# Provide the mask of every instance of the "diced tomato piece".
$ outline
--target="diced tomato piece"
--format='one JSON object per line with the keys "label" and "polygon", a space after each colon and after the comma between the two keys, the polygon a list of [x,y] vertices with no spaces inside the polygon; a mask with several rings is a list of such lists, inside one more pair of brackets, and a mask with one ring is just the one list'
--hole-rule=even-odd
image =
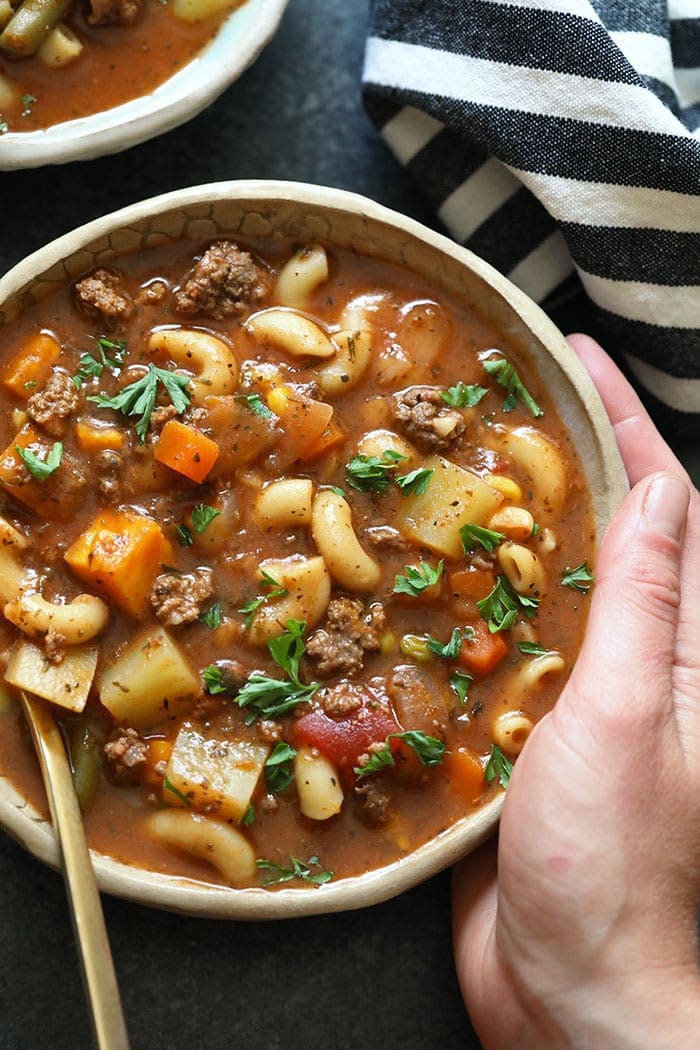
{"label": "diced tomato piece", "polygon": [[491,633],[486,622],[482,620],[472,625],[475,635],[463,642],[458,659],[459,663],[469,671],[476,674],[485,675],[494,670],[508,652],[508,647],[501,633]]}
{"label": "diced tomato piece", "polygon": [[293,730],[295,739],[316,748],[332,762],[347,779],[354,779],[353,770],[362,754],[366,753],[369,745],[384,742],[389,735],[401,731],[401,727],[393,714],[380,707],[365,706],[344,719],[335,719],[319,710],[312,711],[298,719]]}

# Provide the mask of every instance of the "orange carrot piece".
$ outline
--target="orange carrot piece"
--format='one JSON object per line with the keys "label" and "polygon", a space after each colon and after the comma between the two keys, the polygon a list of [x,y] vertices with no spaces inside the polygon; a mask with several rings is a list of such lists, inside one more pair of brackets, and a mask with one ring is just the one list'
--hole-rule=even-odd
{"label": "orange carrot piece", "polygon": [[149,784],[160,785],[163,783],[163,776],[157,772],[155,767],[161,762],[168,762],[174,746],[173,741],[159,738],[152,738],[147,740],[148,750],[149,752],[145,769],[145,778]]}
{"label": "orange carrot piece", "polygon": [[74,431],[77,444],[85,452],[97,452],[112,449],[118,449],[123,447],[125,443],[125,436],[122,431],[114,427],[104,427],[98,426],[93,423],[81,420],[75,424]]}
{"label": "orange carrot piece", "polygon": [[154,450],[154,459],[197,483],[203,482],[216,462],[219,454],[219,447],[217,443],[196,429],[175,420],[169,420],[164,426]]}
{"label": "orange carrot piece", "polygon": [[455,790],[461,794],[469,804],[476,804],[484,792],[486,787],[484,780],[483,769],[479,757],[473,749],[464,747],[457,749],[445,755],[443,766],[446,775]]}
{"label": "orange carrot piece", "polygon": [[5,386],[22,399],[28,399],[47,379],[52,366],[57,359],[61,351],[60,345],[53,337],[45,333],[40,333],[31,337],[9,361],[2,372],[2,381]]}
{"label": "orange carrot piece", "polygon": [[17,453],[15,448],[29,449],[41,458],[45,457],[55,440],[39,433],[29,424],[25,424],[0,454],[0,485],[16,499],[39,515],[51,520],[68,520],[73,516],[77,491],[71,475],[62,473],[60,469],[55,475],[43,480],[36,479],[29,474]]}
{"label": "orange carrot piece", "polygon": [[486,597],[495,586],[495,576],[493,572],[485,570],[468,569],[451,573],[448,578],[449,592],[452,596],[467,599],[475,602]]}
{"label": "orange carrot piece", "polygon": [[472,625],[474,632],[474,636],[464,641],[459,654],[458,661],[466,670],[475,674],[486,675],[495,669],[508,652],[508,647],[501,633],[491,633],[485,621],[479,621]]}
{"label": "orange carrot piece", "polygon": [[73,542],[64,555],[65,560],[76,575],[94,590],[111,600],[124,611],[135,618],[143,618],[148,611],[150,594],[155,577],[161,572],[161,565],[172,563],[174,559],[172,547],[163,534],[159,525],[153,519],[128,511],[105,510],[95,518],[89,527]]}

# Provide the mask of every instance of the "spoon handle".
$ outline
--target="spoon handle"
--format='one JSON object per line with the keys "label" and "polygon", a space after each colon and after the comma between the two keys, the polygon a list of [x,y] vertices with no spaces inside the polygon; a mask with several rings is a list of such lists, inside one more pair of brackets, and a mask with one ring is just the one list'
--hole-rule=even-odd
{"label": "spoon handle", "polygon": [[94,1037],[98,1050],[129,1050],[129,1042],[98,890],[86,842],[82,819],[62,738],[52,714],[45,703],[29,694],[21,693],[21,701],[40,763],[53,824],[58,841],[64,875],[86,991],[91,1008]]}

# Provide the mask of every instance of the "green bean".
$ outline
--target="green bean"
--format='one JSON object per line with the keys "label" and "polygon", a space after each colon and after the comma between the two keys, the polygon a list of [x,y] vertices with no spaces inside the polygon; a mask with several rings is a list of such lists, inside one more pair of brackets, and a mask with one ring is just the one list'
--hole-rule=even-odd
{"label": "green bean", "polygon": [[69,750],[75,791],[82,812],[88,811],[94,800],[97,790],[101,772],[98,742],[90,728],[84,720],[78,720],[72,726],[69,733]]}
{"label": "green bean", "polygon": [[67,15],[75,0],[23,0],[5,27],[0,37],[0,49],[13,57],[20,58],[29,56],[35,53],[51,30]]}

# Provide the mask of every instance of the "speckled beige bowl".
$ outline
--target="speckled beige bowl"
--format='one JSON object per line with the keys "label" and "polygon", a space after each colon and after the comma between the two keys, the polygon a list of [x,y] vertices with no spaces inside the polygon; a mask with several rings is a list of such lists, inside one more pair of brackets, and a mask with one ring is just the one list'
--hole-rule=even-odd
{"label": "speckled beige bowl", "polygon": [[[561,335],[541,310],[490,266],[441,235],[361,197],[341,191],[300,184],[264,181],[219,183],[170,193],[132,206],[92,222],[40,249],[0,280],[0,324],[12,319],[17,311],[99,262],[185,237],[201,240],[223,235],[254,237],[278,233],[299,242],[320,238],[410,268],[450,294],[473,304],[500,326],[511,344],[533,356],[541,375],[556,400],[566,425],[573,434],[592,493],[599,536],[626,489],[625,475],[605,412],[589,377]],[[100,889],[147,904],[186,913],[229,918],[276,918],[357,908],[388,899],[438,872],[481,844],[495,830],[504,798],[500,795],[403,859],[362,876],[332,882],[319,888],[251,889],[236,890],[205,885],[124,865],[102,855],[93,855]],[[51,826],[5,780],[0,778],[0,825],[42,861],[57,867],[58,854]]]}

